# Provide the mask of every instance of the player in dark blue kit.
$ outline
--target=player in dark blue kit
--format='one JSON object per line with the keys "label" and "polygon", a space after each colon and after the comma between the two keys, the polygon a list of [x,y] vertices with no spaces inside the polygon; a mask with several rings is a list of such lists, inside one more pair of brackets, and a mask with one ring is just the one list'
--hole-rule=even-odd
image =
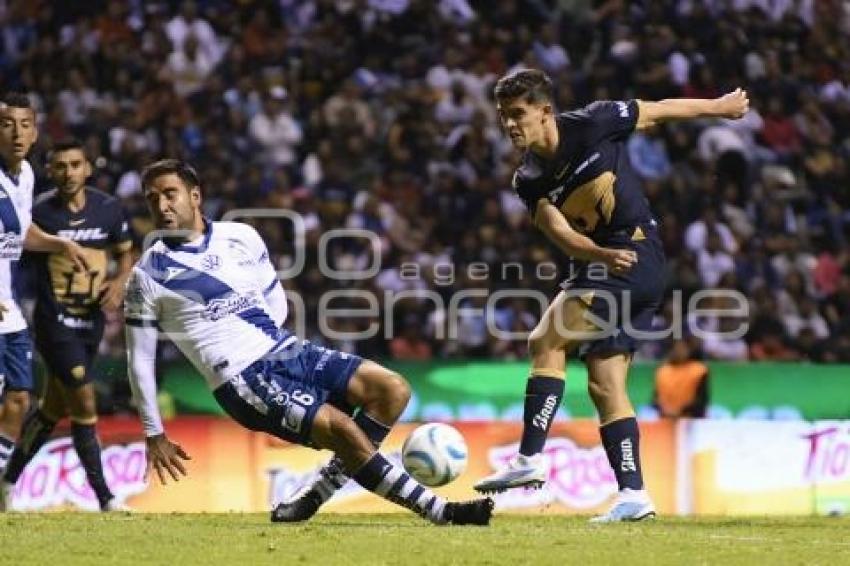
{"label": "player in dark blue kit", "polygon": [[627,395],[626,378],[636,343],[635,331],[647,331],[663,296],[664,255],[656,224],[624,146],[630,133],[670,120],[707,117],[740,118],[748,110],[747,94],[739,89],[715,100],[675,99],[651,102],[637,100],[596,102],[576,111],[556,114],[552,101],[552,82],[541,70],[522,70],[499,79],[494,91],[500,118],[515,147],[525,153],[512,181],[515,189],[528,208],[535,225],[576,262],[578,267],[544,314],[528,340],[532,366],[525,397],[524,428],[519,453],[506,468],[478,482],[474,488],[482,492],[497,492],[517,487],[542,485],[547,476],[541,452],[563,393],[567,355],[575,353],[587,364],[589,393],[599,413],[601,438],[620,489],[617,500],[609,512],[593,520],[603,522],[634,520],[655,516],[655,509],[643,483],[639,450],[639,432],[634,410]]}
{"label": "player in dark blue kit", "polygon": [[[49,374],[45,395],[37,410],[28,415],[4,476],[3,495],[7,495],[28,463],[49,437],[57,422],[66,415],[70,416],[74,446],[102,510],[121,510],[126,508],[109,490],[103,475],[100,447],[95,432],[97,418],[94,388],[90,371],[104,330],[104,309],[115,310],[121,306],[124,287],[132,267],[131,238],[119,199],[86,186],[85,181],[91,174],[91,167],[79,142],[71,141],[56,145],[50,156],[49,173],[56,188],[38,197],[33,206],[33,222],[47,233],[70,239],[81,245],[88,269],[75,270],[71,260],[63,254],[47,253],[36,256],[37,302],[34,317],[36,347],[45,361]],[[115,274],[109,275],[110,258],[116,261]]]}

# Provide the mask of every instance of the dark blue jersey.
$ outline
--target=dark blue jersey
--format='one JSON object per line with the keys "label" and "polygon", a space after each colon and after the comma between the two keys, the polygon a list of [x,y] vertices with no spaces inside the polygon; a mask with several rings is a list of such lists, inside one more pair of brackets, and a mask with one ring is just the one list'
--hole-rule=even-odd
{"label": "dark blue jersey", "polygon": [[86,187],[86,205],[78,212],[71,212],[55,189],[39,196],[32,207],[33,222],[48,233],[73,240],[83,247],[89,270],[85,273],[74,270],[71,260],[62,253],[35,253],[37,296],[36,312],[37,330],[45,332],[52,341],[70,337],[98,339],[102,330],[103,318],[99,302],[101,286],[106,279],[111,251],[130,249],[131,241],[127,220],[119,199],[102,192]]}
{"label": "dark blue jersey", "polygon": [[638,119],[638,102],[598,101],[578,110],[560,114],[556,118],[560,141],[553,159],[544,159],[530,151],[526,151],[521,164],[514,174],[513,186],[533,216],[540,199],[545,199],[558,208],[575,230],[586,235],[600,245],[605,245],[624,230],[635,231],[643,224],[652,223],[652,215],[639,178],[629,162],[625,141],[634,130]]}

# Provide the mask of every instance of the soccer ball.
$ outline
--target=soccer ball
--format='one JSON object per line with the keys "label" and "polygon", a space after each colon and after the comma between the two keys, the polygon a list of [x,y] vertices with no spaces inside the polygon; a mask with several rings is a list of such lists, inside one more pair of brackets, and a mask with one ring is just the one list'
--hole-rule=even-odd
{"label": "soccer ball", "polygon": [[405,468],[416,480],[427,486],[442,486],[456,479],[466,468],[468,457],[468,451],[466,443],[462,435],[453,427],[446,424],[430,423],[416,428],[407,438],[402,448],[402,461]]}

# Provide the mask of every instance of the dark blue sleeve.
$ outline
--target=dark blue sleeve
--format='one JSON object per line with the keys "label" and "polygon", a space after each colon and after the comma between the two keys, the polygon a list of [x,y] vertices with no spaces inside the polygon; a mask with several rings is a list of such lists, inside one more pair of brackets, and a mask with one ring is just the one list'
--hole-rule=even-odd
{"label": "dark blue sleeve", "polygon": [[588,119],[588,134],[595,141],[606,139],[623,140],[634,131],[638,118],[638,105],[636,100],[628,101],[597,101],[584,108]]}
{"label": "dark blue sleeve", "polygon": [[111,206],[114,219],[110,232],[110,242],[114,245],[120,245],[132,241],[132,234],[130,230],[128,218],[120,201],[116,200],[111,203]]}
{"label": "dark blue sleeve", "polygon": [[532,217],[535,215],[538,201],[541,197],[538,190],[535,189],[534,183],[524,177],[521,170],[517,170],[514,174],[512,181],[512,185],[517,195],[525,205]]}

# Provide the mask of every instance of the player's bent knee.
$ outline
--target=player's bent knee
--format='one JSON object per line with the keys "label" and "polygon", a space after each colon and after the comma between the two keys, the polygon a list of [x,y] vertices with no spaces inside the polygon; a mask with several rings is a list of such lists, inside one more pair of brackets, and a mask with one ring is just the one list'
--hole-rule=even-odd
{"label": "player's bent knee", "polygon": [[406,407],[411,397],[411,389],[409,384],[400,374],[390,371],[389,374],[387,393],[387,401],[391,403],[395,406]]}
{"label": "player's bent knee", "polygon": [[311,441],[315,447],[328,449],[336,453],[342,460],[348,470],[353,471],[368,460],[375,451],[368,439],[350,417],[332,406],[326,404],[321,406],[315,417],[311,433]]}

